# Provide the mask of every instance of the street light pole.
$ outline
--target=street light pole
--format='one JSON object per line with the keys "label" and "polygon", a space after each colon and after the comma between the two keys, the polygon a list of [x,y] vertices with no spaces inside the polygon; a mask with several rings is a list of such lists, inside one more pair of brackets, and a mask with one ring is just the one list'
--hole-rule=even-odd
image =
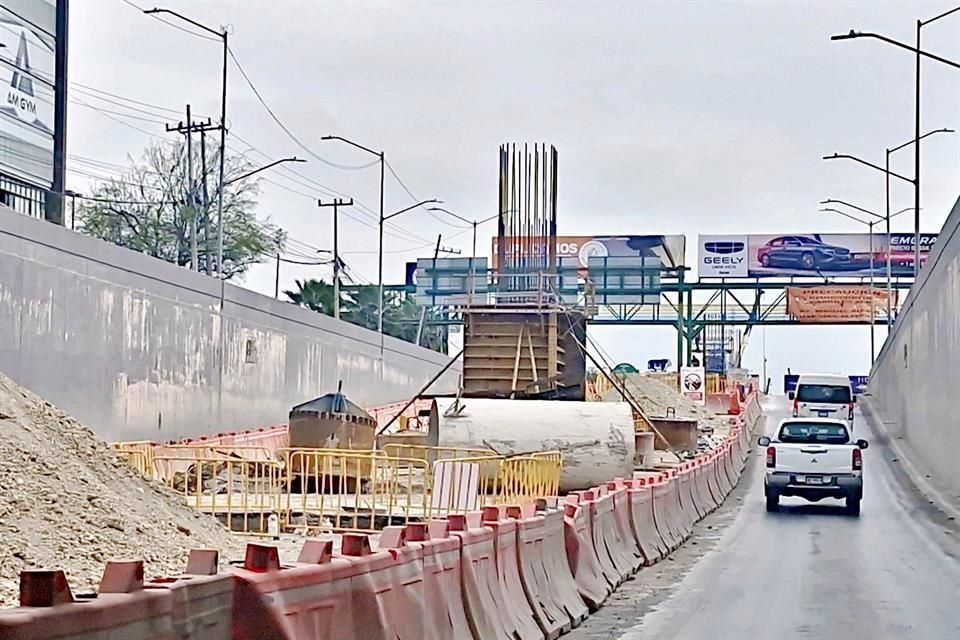
{"label": "street light pole", "polygon": [[[834,208],[825,208],[820,211],[827,212],[833,212],[865,225],[867,225],[869,230],[869,251],[870,255],[869,264],[870,275],[869,280],[870,310],[870,338],[871,368],[875,361],[875,356],[876,352],[875,347],[875,312],[874,267],[875,269],[874,254],[873,229],[876,222],[873,220],[865,220]],[[883,216],[874,213],[846,203],[843,203],[856,209],[864,211],[874,216],[882,218]],[[830,202],[840,202],[835,200]]]}
{"label": "street light pole", "polygon": [[380,349],[382,357],[384,348],[383,327],[384,312],[383,308],[384,302],[384,283],[383,279],[384,245],[384,225],[385,221],[384,212],[385,163],[384,151],[380,151],[378,155],[380,163],[380,185],[378,239],[378,333],[380,336]]}
{"label": "street light pole", "polygon": [[224,278],[223,262],[224,234],[223,203],[224,199],[225,148],[226,132],[227,74],[228,66],[228,34],[225,28],[221,33],[222,37],[223,51],[220,132],[219,180],[220,187],[218,198],[218,214],[217,233],[218,237],[217,254],[217,272],[220,279]]}
{"label": "street light pole", "polygon": [[229,48],[228,43],[228,33],[226,29],[219,31],[214,30],[179,13],[168,9],[154,8],[142,11],[149,15],[164,13],[171,15],[211,34],[221,39],[223,47],[221,98],[220,131],[219,193],[218,200],[218,217],[217,230],[218,238],[217,261],[217,273],[219,278],[223,279],[224,275],[223,266],[223,221],[224,176],[226,125],[227,77]]}
{"label": "street light pole", "polygon": [[915,161],[914,184],[914,208],[915,212],[914,221],[914,279],[918,276],[920,268],[920,229],[921,193],[920,170],[921,160],[920,148],[921,108],[921,57],[926,57],[959,69],[960,64],[922,50],[921,45],[921,28],[925,26],[959,11],[960,7],[956,7],[925,21],[918,19],[916,23],[916,46],[912,47],[877,33],[863,33],[852,30],[847,34],[831,36],[831,40],[843,40],[861,38],[874,38],[915,53],[915,136],[913,141],[916,146],[914,156]]}
{"label": "street light pole", "polygon": [[920,185],[921,167],[920,141],[921,113],[920,109],[921,93],[921,49],[920,51],[922,21],[918,19],[916,23],[915,98],[915,135],[914,139],[915,151],[914,192],[914,282],[915,284],[920,270],[920,215],[921,189]]}
{"label": "street light pole", "polygon": [[[820,210],[834,212],[861,223],[870,225],[870,277],[871,291],[873,290],[875,265],[874,260],[873,227],[881,219],[885,221],[887,233],[886,259],[887,263],[887,315],[888,331],[891,324],[892,308],[892,286],[890,260],[890,222],[892,218],[912,210],[912,207],[906,208],[891,214],[888,207],[886,216],[877,213],[842,200],[828,199],[820,202],[820,204],[840,204],[867,214],[878,220],[866,221],[831,207]],[[875,310],[871,302],[871,308]]]}
{"label": "street light pole", "polygon": [[381,355],[383,351],[383,304],[384,294],[383,271],[383,253],[384,223],[386,219],[393,216],[384,216],[385,159],[385,154],[382,150],[378,152],[370,148],[340,136],[332,135],[321,136],[322,141],[338,140],[368,153],[378,158],[380,165],[379,219],[378,229],[378,332],[381,336]]}
{"label": "street light pole", "polygon": [[892,327],[892,269],[891,256],[892,248],[891,244],[890,205],[890,149],[888,148],[885,155],[885,213],[886,249],[885,253],[886,263],[887,295],[886,308],[887,306],[887,315],[888,337]]}
{"label": "street light pole", "polygon": [[[435,203],[442,203],[437,199],[429,199],[414,204],[395,212],[385,216],[381,213],[379,220],[379,235],[380,239],[378,253],[378,261],[379,265],[378,274],[378,330],[380,334],[381,354],[384,346],[383,331],[383,315],[384,295],[383,272],[383,261],[384,257],[383,244],[384,226],[386,221],[406,212],[425,205]],[[381,186],[383,177],[381,173]]]}
{"label": "street light pole", "polygon": [[476,266],[476,256],[477,228],[479,224],[483,224],[493,220],[498,219],[500,214],[496,214],[480,220],[470,220],[454,212],[442,207],[430,207],[429,211],[439,211],[447,214],[461,221],[472,225],[473,229],[472,246],[470,267],[471,281],[471,287],[468,299],[468,306],[472,305],[472,299],[475,292]]}

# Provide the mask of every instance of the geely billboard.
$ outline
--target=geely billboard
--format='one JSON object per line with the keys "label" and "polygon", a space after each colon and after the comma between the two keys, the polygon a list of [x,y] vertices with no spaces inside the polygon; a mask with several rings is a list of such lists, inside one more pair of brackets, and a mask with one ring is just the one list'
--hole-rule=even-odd
{"label": "geely billboard", "polygon": [[[862,276],[870,274],[872,247],[873,271],[875,276],[885,276],[888,252],[886,234],[874,234],[872,245],[869,234],[797,234],[699,235],[698,272],[700,278],[740,278],[810,276]],[[914,271],[914,235],[910,233],[891,233],[889,254],[892,276],[912,276]],[[937,234],[921,234],[921,265],[937,239]]]}

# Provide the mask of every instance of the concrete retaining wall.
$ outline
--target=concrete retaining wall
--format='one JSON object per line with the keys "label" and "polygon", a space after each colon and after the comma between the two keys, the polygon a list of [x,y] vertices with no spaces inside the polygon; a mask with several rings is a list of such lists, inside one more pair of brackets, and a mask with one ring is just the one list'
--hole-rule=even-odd
{"label": "concrete retaining wall", "polygon": [[954,499],[960,499],[960,422],[957,397],[960,386],[960,199],[958,199],[940,233],[938,241],[920,274],[918,282],[912,289],[871,372],[867,408],[882,425],[895,444],[899,444],[919,473],[929,477],[936,488],[947,491]]}
{"label": "concrete retaining wall", "polygon": [[[77,417],[109,440],[164,439],[283,422],[291,405],[336,389],[338,380],[343,380],[345,393],[356,403],[374,405],[407,399],[448,361],[447,357],[400,340],[385,337],[382,351],[378,334],[174,266],[0,207],[0,370]],[[460,367],[456,364],[439,383],[437,391],[455,391]]]}

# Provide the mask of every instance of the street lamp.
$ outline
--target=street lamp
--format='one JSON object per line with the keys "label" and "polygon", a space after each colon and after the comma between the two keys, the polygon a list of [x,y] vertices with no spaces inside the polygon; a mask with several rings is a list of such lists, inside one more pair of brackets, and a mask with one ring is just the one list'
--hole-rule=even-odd
{"label": "street lamp", "polygon": [[321,136],[322,141],[338,140],[377,157],[380,163],[380,179],[378,241],[378,331],[381,335],[381,356],[383,351],[383,300],[384,296],[383,273],[383,248],[384,226],[384,193],[385,171],[385,155],[383,151],[377,152],[370,148],[340,136],[332,135]]}
{"label": "street lamp", "polygon": [[[875,267],[874,256],[873,229],[877,221],[873,219],[866,220],[834,208],[822,208],[822,212],[832,212],[868,226],[869,231],[870,275],[870,333],[871,367],[875,361],[875,315],[874,278]],[[885,217],[868,210],[836,200],[828,200],[827,202],[841,203],[880,219]],[[890,284],[888,280],[887,303],[888,324],[889,323],[891,299]],[[888,263],[890,258],[888,245],[886,255]],[[902,213],[911,209],[904,209],[896,214]]]}
{"label": "street lamp", "polygon": [[892,286],[891,249],[891,239],[890,220],[900,214],[913,210],[912,206],[891,214],[889,207],[889,198],[887,204],[886,214],[882,216],[874,212],[841,200],[829,199],[819,202],[823,205],[828,204],[841,204],[875,217],[885,220],[886,234],[886,247],[885,256],[886,260],[887,300],[887,319],[888,331],[892,324]]}
{"label": "street lamp", "polygon": [[915,167],[913,184],[915,197],[914,206],[915,211],[914,222],[915,259],[914,266],[914,278],[918,277],[920,266],[919,262],[920,252],[920,227],[921,195],[920,170],[921,160],[920,156],[921,124],[921,56],[925,56],[956,68],[960,68],[959,64],[921,50],[921,28],[954,13],[960,11],[960,7],[956,7],[925,21],[918,19],[916,23],[916,47],[911,47],[905,44],[875,33],[859,33],[852,30],[847,34],[832,36],[831,41],[853,39],[865,37],[878,39],[889,44],[915,52],[915,123],[914,151]]}
{"label": "street lamp", "polygon": [[381,352],[382,353],[384,344],[383,331],[383,319],[384,289],[382,276],[383,258],[383,243],[384,225],[386,221],[411,210],[429,204],[442,203],[442,201],[435,199],[428,199],[414,204],[385,216],[381,213],[379,221],[379,231],[380,239],[378,255],[379,267],[378,316],[378,329],[380,334]]}
{"label": "street lamp", "polygon": [[[891,175],[913,184],[916,190],[919,183],[918,177],[911,179],[890,170],[889,165],[889,157],[892,153],[917,142],[913,140],[886,151],[886,162],[884,168],[848,154],[839,154],[835,153],[831,156],[823,156],[823,160],[844,159],[849,159],[884,173],[886,184],[886,208],[889,215],[889,208],[890,190],[889,179]],[[916,209],[914,235],[914,278],[918,275],[920,267],[920,237],[919,216],[920,209]],[[918,139],[922,139],[937,133],[954,133],[951,129],[942,128],[928,132]],[[886,230],[889,242],[890,231],[889,226]],[[915,208],[919,201],[915,199]]]}
{"label": "street lamp", "polygon": [[480,220],[470,220],[443,207],[430,207],[428,211],[437,211],[445,213],[465,223],[472,225],[473,229],[472,250],[471,256],[476,257],[476,252],[477,230],[478,225],[486,223],[498,219],[500,214],[496,214]]}
{"label": "street lamp", "polygon": [[222,267],[223,259],[224,236],[223,227],[224,222],[223,211],[225,158],[226,118],[227,84],[228,54],[228,33],[226,29],[219,31],[214,30],[179,13],[168,9],[158,8],[143,11],[149,15],[166,13],[222,39],[223,53],[221,94],[220,140],[219,183],[217,232],[218,237],[217,258],[217,275],[222,279],[224,275],[224,271]]}
{"label": "street lamp", "polygon": [[249,177],[255,174],[283,163],[303,163],[307,161],[299,158],[295,157],[284,158],[274,161],[229,180],[224,183],[224,186],[228,186],[241,180]]}
{"label": "street lamp", "polygon": [[481,220],[475,220],[471,221],[449,210],[442,207],[430,207],[428,211],[438,211],[443,212],[461,221],[471,224],[473,228],[472,249],[470,263],[471,280],[470,295],[469,299],[471,302],[475,291],[476,269],[476,256],[477,226],[499,218],[501,214],[495,214]]}
{"label": "street lamp", "polygon": [[[890,155],[894,152],[914,144],[918,153],[920,146],[918,141],[937,133],[953,133],[954,129],[942,128],[930,131],[894,148],[885,150],[885,170],[886,208],[889,215],[890,203]],[[916,280],[920,267],[920,214],[919,195],[920,191],[919,178],[919,159],[917,155],[915,178],[915,210],[916,208],[914,231],[914,277]],[[889,227],[887,230],[889,242]]]}

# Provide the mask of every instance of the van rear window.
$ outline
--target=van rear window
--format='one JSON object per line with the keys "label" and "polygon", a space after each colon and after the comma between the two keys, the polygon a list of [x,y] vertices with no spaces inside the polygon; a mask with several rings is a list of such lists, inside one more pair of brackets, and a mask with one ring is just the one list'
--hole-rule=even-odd
{"label": "van rear window", "polygon": [[817,384],[802,384],[798,386],[796,397],[800,402],[817,403],[822,403],[845,404],[852,402],[849,386],[815,385]]}
{"label": "van rear window", "polygon": [[848,443],[849,437],[847,430],[842,424],[810,422],[787,422],[781,428],[778,440],[785,443],[809,443],[842,444]]}

